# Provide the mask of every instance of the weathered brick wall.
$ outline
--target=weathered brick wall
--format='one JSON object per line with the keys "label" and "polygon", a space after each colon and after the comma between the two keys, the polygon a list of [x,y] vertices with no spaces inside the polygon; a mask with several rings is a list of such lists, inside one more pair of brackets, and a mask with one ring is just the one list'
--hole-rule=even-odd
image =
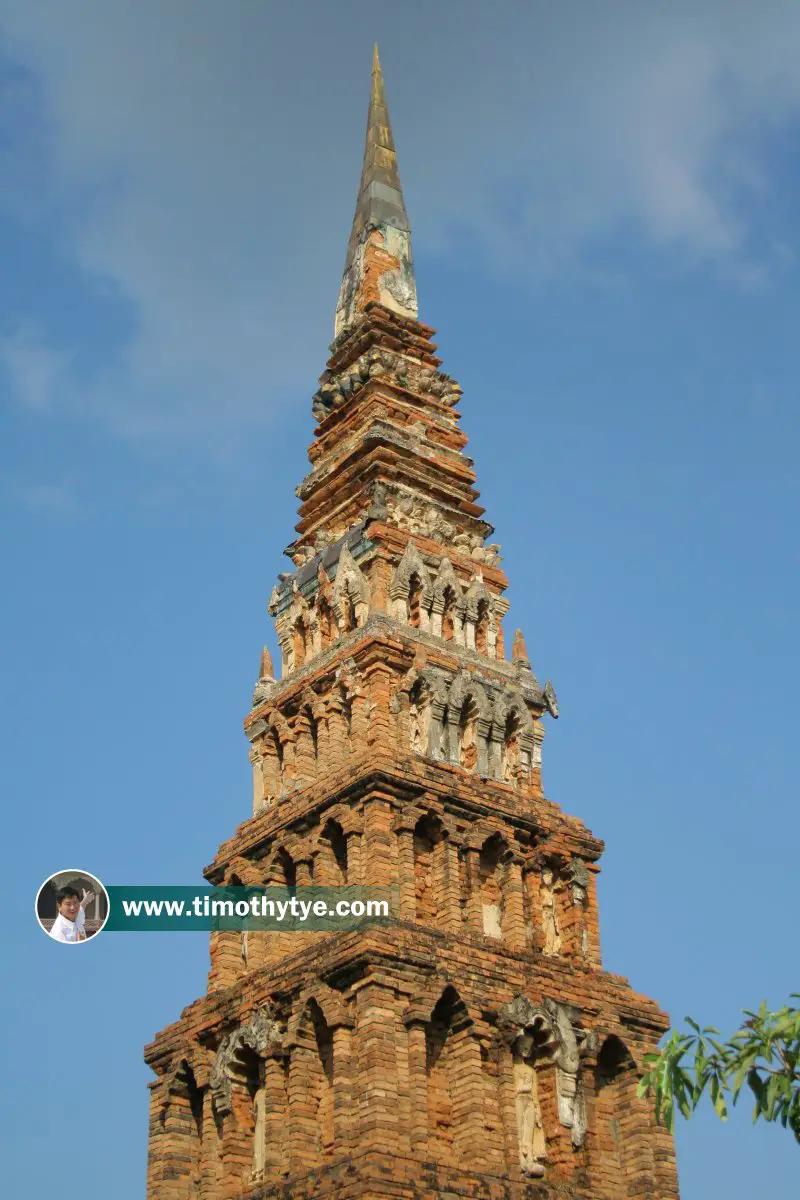
{"label": "weathered brick wall", "polygon": [[[666,1023],[653,1004],[632,993],[625,982],[586,966],[579,968],[560,957],[545,960],[479,934],[457,935],[401,923],[363,933],[337,934],[274,967],[251,973],[246,990],[236,986],[196,1004],[148,1050],[148,1058],[173,1084],[154,1089],[150,1195],[158,1198],[197,1195],[216,1200],[246,1194],[256,1183],[271,1196],[284,1178],[325,1180],[347,1162],[353,1195],[417,1195],[416,1190],[397,1190],[411,1161],[445,1172],[474,1175],[479,1181],[460,1194],[528,1195],[530,1187],[545,1188],[541,1195],[675,1197],[677,1190],[670,1139],[654,1126],[651,1113],[634,1095],[638,1068]],[[577,1074],[585,1104],[587,1133],[578,1147],[559,1118],[556,1060],[546,1053],[537,1065],[538,1095],[546,1141],[545,1175],[534,1184],[520,1176],[512,1056],[502,1029],[502,1012],[520,993],[540,1008],[549,999],[568,1006],[589,1044]],[[226,1054],[226,1040],[258,1011],[267,1011],[276,1031],[260,1067],[256,1051],[239,1050],[229,1071],[229,1100],[217,1099],[208,1070],[200,1107],[174,1079],[202,1078],[203,1063]],[[353,1160],[368,1149],[383,1156],[387,1191],[371,1192]],[[259,1129],[260,1149],[255,1146],[254,1096],[259,1086],[264,1088],[266,1118]],[[216,1124],[208,1118],[215,1105],[226,1110]],[[344,985],[337,988],[323,982],[325,976]]]}

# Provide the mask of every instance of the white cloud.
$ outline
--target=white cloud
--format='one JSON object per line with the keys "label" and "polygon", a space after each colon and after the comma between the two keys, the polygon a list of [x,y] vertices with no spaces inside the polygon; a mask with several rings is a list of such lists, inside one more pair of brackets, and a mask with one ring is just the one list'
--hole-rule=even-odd
{"label": "white cloud", "polygon": [[[800,80],[793,67],[800,49],[800,8],[775,0],[756,6],[735,0],[675,1],[667,5],[618,0],[613,3],[540,6],[528,26],[528,36],[488,38],[479,56],[481,79],[469,78],[481,98],[470,101],[468,111],[481,107],[477,129],[455,117],[465,89],[451,90],[446,119],[456,129],[457,153],[446,157],[450,197],[438,200],[437,225],[446,244],[453,245],[451,213],[483,242],[496,264],[540,280],[580,262],[606,236],[622,237],[733,273],[757,256],[764,267],[773,261],[769,247],[760,245],[756,203],[770,187],[759,142],[764,132],[800,113]],[[448,132],[432,103],[432,141],[447,146]]]}
{"label": "white cloud", "polygon": [[[29,83],[15,92],[15,136],[3,167],[7,204],[24,202],[18,180],[39,183],[32,218],[48,229],[95,290],[99,284],[128,304],[132,320],[128,341],[107,353],[102,370],[64,390],[73,403],[133,438],[204,437],[272,418],[282,402],[308,396],[323,365],[360,164],[372,30],[378,31],[416,243],[456,253],[483,251],[494,269],[526,274],[534,284],[580,268],[609,237],[637,241],[695,269],[712,268],[744,286],[762,286],[793,261],[794,248],[760,228],[759,205],[771,187],[772,166],[758,149],[762,133],[796,117],[800,108],[800,6],[787,0],[728,0],[498,5],[462,0],[455,24],[452,5],[409,0],[400,25],[394,4],[351,0],[300,6],[207,0],[61,1],[0,0],[5,53],[29,71]],[[2,352],[28,404],[46,408],[62,355],[11,337]]]}

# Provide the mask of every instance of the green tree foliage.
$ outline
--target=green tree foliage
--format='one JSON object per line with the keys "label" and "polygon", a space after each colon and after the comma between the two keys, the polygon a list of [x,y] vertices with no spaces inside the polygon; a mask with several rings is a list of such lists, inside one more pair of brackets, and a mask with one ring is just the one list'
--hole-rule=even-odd
{"label": "green tree foliage", "polygon": [[[691,1018],[686,1018],[691,1034],[672,1029],[659,1053],[646,1056],[647,1072],[639,1083],[639,1095],[654,1097],[657,1120],[673,1132],[676,1109],[688,1120],[706,1091],[716,1113],[723,1121],[727,1119],[727,1096],[734,1106],[746,1084],[755,1101],[753,1120],[764,1119],[790,1129],[800,1143],[800,1009],[788,1006],[776,1012],[769,1012],[764,1002],[757,1012],[744,1011],[745,1020],[727,1042],[721,1042],[718,1029],[711,1027],[701,1029]],[[800,999],[796,993],[791,999]]]}

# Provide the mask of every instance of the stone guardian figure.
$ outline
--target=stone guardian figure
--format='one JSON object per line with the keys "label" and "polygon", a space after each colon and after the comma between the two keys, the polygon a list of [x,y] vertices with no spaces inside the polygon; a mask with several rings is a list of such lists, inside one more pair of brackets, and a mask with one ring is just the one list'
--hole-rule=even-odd
{"label": "stone guardian figure", "polygon": [[413,753],[425,756],[428,752],[430,717],[430,707],[426,697],[420,693],[412,698],[409,714],[410,720],[410,748]]}
{"label": "stone guardian figure", "polygon": [[263,1078],[263,1061],[260,1065],[260,1076],[259,1085],[253,1098],[253,1121],[254,1127],[253,1158],[251,1176],[251,1182],[258,1182],[263,1180],[266,1163],[266,1096]]}
{"label": "stone guardian figure", "polygon": [[516,1109],[521,1169],[525,1175],[532,1178],[544,1176],[544,1162],[546,1158],[546,1141],[538,1095],[537,1076],[533,1062],[534,1040],[530,1034],[522,1034],[516,1041],[513,1054]]}
{"label": "stone guardian figure", "polygon": [[542,868],[540,897],[544,935],[544,952],[549,955],[557,955],[561,949],[561,939],[556,910],[554,870],[547,865]]}

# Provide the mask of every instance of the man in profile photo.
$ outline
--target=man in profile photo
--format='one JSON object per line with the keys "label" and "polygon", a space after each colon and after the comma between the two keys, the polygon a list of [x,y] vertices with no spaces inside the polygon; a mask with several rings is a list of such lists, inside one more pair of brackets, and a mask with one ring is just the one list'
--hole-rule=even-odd
{"label": "man in profile photo", "polygon": [[49,932],[51,937],[62,942],[74,942],[86,940],[85,923],[85,909],[94,896],[94,892],[84,890],[82,898],[75,887],[67,885],[57,890],[56,899],[58,914]]}

